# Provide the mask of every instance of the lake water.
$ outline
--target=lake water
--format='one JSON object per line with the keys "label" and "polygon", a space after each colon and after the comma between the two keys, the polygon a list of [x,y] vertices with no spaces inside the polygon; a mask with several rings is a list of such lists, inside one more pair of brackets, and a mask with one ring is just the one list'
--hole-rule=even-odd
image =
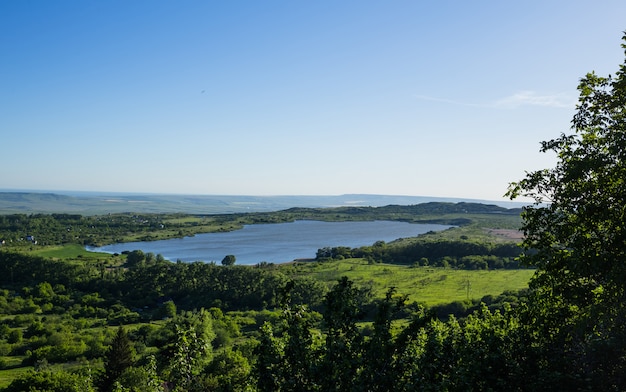
{"label": "lake water", "polygon": [[282,263],[304,258],[314,258],[318,249],[326,247],[347,246],[352,248],[370,245],[379,240],[387,242],[401,238],[412,237],[431,231],[445,230],[451,226],[432,224],[412,224],[404,222],[386,221],[352,222],[327,222],[302,220],[289,223],[245,225],[242,229],[230,232],[199,234],[192,237],[146,242],[117,243],[87,250],[114,253],[120,253],[124,251],[141,250],[146,253],[160,254],[170,260],[217,262],[219,264],[226,254],[236,255],[236,264],[245,265],[252,265],[262,262]]}

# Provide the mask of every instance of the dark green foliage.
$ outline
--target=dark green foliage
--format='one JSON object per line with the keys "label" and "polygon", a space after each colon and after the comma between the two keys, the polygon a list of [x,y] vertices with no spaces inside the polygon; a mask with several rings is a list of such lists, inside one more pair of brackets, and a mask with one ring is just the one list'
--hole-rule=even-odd
{"label": "dark green foliage", "polygon": [[387,292],[385,299],[380,301],[373,324],[373,332],[366,343],[363,355],[363,368],[360,372],[360,377],[357,383],[361,390],[376,391],[394,391],[402,372],[400,364],[396,361],[398,350],[392,331],[392,321],[397,318],[398,313],[404,308],[407,296],[395,296],[396,291],[393,287]]}
{"label": "dark green foliage", "polygon": [[281,276],[265,269],[251,268],[244,266],[233,266],[229,268],[224,268],[211,264],[198,262],[192,263],[155,262],[148,265],[142,265],[129,269],[124,276],[124,281],[118,283],[117,289],[125,293],[128,303],[135,306],[142,305],[156,306],[159,299],[166,297],[174,300],[179,308],[191,308],[199,306],[214,307],[219,307],[226,310],[233,308],[250,308],[257,309],[270,306],[276,302],[276,290],[282,280]]}
{"label": "dark green foliage", "polygon": [[356,326],[356,322],[363,317],[359,295],[359,290],[353,286],[353,283],[344,276],[333,289],[326,296],[323,326],[326,333],[326,341],[324,355],[320,363],[321,371],[325,376],[321,381],[322,391],[350,391],[355,382],[360,365],[362,350],[362,337]]}
{"label": "dark green foliage", "polygon": [[252,382],[251,377],[251,366],[247,358],[240,352],[228,349],[217,354],[206,368],[201,381],[203,387],[205,391],[225,392],[239,392],[250,391]]}
{"label": "dark green foliage", "polygon": [[[294,282],[290,280],[281,291],[282,315],[282,322],[275,331],[269,323],[264,323],[261,329],[261,339],[256,351],[258,356],[256,370],[257,386],[260,391],[273,391],[277,390],[290,391],[310,391],[317,390],[315,372],[317,368],[318,356],[316,352],[316,341],[311,329],[318,323],[314,315],[305,305],[293,305],[291,301],[291,293],[294,287]],[[280,336],[276,337],[275,332]]]}
{"label": "dark green foliage", "polygon": [[[572,124],[575,133],[542,143],[542,151],[555,151],[558,161],[554,168],[529,173],[522,181],[512,184],[509,191],[511,198],[522,195],[535,199],[535,204],[523,210],[524,247],[537,252],[524,254],[524,261],[540,269],[532,281],[533,305],[529,306],[522,319],[527,326],[529,335],[535,339],[537,361],[543,365],[540,369],[543,377],[566,385],[606,390],[626,390],[626,304],[626,226],[626,70],[626,61],[613,77],[601,77],[591,73],[582,79],[578,87],[580,98]],[[626,50],[626,34],[622,47]]]}
{"label": "dark green foliage", "polygon": [[[24,304],[21,311],[29,313],[38,311],[41,306],[67,306],[71,298],[60,292],[56,294],[54,287],[70,288],[84,306],[74,310],[82,316],[88,317],[105,314],[112,326],[140,321],[144,315],[130,309],[147,307],[153,312],[169,300],[175,300],[177,307],[187,309],[216,306],[225,310],[234,309],[260,309],[277,305],[278,288],[288,279],[276,270],[238,266],[225,268],[205,263],[173,263],[156,258],[148,264],[140,255],[144,252],[136,251],[128,253],[133,261],[127,270],[120,269],[103,279],[94,264],[59,261],[12,252],[0,251],[0,283],[5,287],[35,287],[38,303],[30,302],[31,310]],[[326,289],[323,285],[306,279],[296,283],[293,294],[299,303],[319,304]],[[110,301],[112,295],[124,303],[112,305]],[[99,294],[83,295],[95,292]],[[18,309],[8,311],[14,313]]]}
{"label": "dark green foliage", "polygon": [[163,305],[163,316],[169,318],[175,317],[177,312],[177,309],[175,304],[173,301],[169,300],[170,301],[166,301]]}
{"label": "dark green foliage", "polygon": [[221,264],[224,266],[230,266],[234,265],[236,261],[236,257],[233,255],[227,255],[222,259]]}
{"label": "dark green foliage", "polygon": [[0,282],[4,287],[11,286],[16,286],[21,287],[25,285],[32,286],[45,282],[67,286],[89,279],[90,270],[84,266],[62,262],[58,262],[40,257],[25,255],[24,254],[0,250]]}
{"label": "dark green foliage", "polygon": [[535,390],[525,387],[525,378],[533,374],[526,371],[525,363],[528,347],[514,311],[506,306],[500,311],[490,312],[485,305],[462,321],[452,317],[446,322],[435,319],[433,312],[418,309],[411,323],[397,332],[393,332],[393,321],[405,311],[406,297],[395,295],[395,290],[389,290],[385,298],[378,303],[372,327],[366,335],[357,325],[364,309],[358,298],[358,291],[349,280],[343,278],[327,295],[322,326],[325,334],[324,339],[317,339],[305,309],[286,305],[283,315],[283,324],[275,331],[268,323],[263,326],[256,369],[258,388],[262,391],[408,391],[421,390],[432,391],[503,390],[509,386],[515,390]]}
{"label": "dark green foliage", "polygon": [[[111,214],[100,216],[85,216],[69,214],[15,214],[11,215],[0,215],[0,240],[6,241],[5,246],[14,247],[23,247],[32,245],[35,241],[40,245],[53,245],[73,243],[84,245],[91,245],[115,242],[130,233],[149,233],[163,228],[163,215],[157,214]],[[29,241],[29,236],[34,239]]]}
{"label": "dark green foliage", "polygon": [[256,358],[256,365],[254,369],[254,373],[256,380],[257,387],[260,392],[269,392],[280,391],[284,380],[282,374],[282,367],[284,363],[283,358],[283,346],[281,340],[275,336],[272,325],[268,322],[265,322],[260,329],[259,343],[255,352]]}
{"label": "dark green foliage", "polygon": [[127,252],[126,266],[130,268],[136,267],[140,265],[146,260],[146,256],[143,251],[139,250],[134,250],[128,253]]}
{"label": "dark green foliage", "polygon": [[458,241],[445,240],[433,241],[421,240],[409,245],[403,245],[395,244],[391,246],[381,241],[369,246],[353,249],[345,247],[322,248],[317,251],[316,257],[317,261],[338,260],[346,258],[365,258],[372,261],[393,264],[417,264],[425,266],[468,269],[472,270],[481,269],[519,268],[519,264],[516,258],[523,252],[516,243],[497,243],[475,242],[466,240]]}
{"label": "dark green foliage", "polygon": [[102,377],[99,381],[99,391],[104,392],[113,390],[114,384],[124,372],[127,369],[132,366],[134,362],[133,358],[134,354],[132,343],[123,327],[119,327],[115,336],[112,341],[110,346],[105,355],[105,365],[104,367],[105,371]]}
{"label": "dark green foliage", "polygon": [[[412,205],[391,205],[380,207],[349,207],[323,208],[291,208],[281,212],[299,216],[304,215],[309,217],[314,216],[318,218],[326,217],[349,216],[354,220],[371,220],[374,215],[376,219],[385,219],[385,217],[394,217],[397,221],[398,215],[405,216],[407,220],[411,220],[418,216],[426,216],[452,214],[483,214],[506,215],[517,215],[522,211],[518,209],[508,209],[494,205],[490,205],[478,203],[458,202],[460,203],[442,202],[429,202]],[[436,221],[443,223],[446,219],[440,219]]]}

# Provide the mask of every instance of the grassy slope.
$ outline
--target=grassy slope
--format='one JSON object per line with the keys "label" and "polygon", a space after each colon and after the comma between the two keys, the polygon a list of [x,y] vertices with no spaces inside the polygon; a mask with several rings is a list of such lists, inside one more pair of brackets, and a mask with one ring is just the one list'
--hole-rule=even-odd
{"label": "grassy slope", "polygon": [[80,258],[86,260],[96,260],[105,257],[110,257],[111,255],[104,253],[88,252],[90,251],[85,250],[84,246],[77,244],[66,244],[68,245],[50,246],[35,248],[29,253],[46,258],[68,260]]}
{"label": "grassy slope", "polygon": [[518,290],[526,288],[534,270],[523,269],[511,270],[473,271],[446,269],[440,268],[416,267],[384,264],[369,264],[362,259],[347,259],[343,261],[319,263],[314,262],[285,265],[280,267],[284,272],[293,277],[304,276],[332,285],[342,276],[346,276],[358,285],[371,285],[375,296],[381,298],[390,287],[397,287],[398,293],[409,295],[409,299],[430,306],[471,299],[479,299],[486,295],[498,295],[507,290]]}

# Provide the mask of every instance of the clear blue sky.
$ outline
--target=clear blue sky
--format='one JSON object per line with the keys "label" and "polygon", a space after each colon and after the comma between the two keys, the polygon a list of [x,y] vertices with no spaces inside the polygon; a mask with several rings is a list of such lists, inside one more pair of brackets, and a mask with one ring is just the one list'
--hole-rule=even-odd
{"label": "clear blue sky", "polygon": [[604,76],[615,72],[624,59],[620,36],[626,28],[626,1],[287,1],[31,1],[7,0],[0,2],[0,188],[200,194],[283,195],[329,195],[359,193],[456,197],[500,200],[510,182],[523,178],[524,172],[554,165],[554,157],[539,153],[539,142],[569,132],[577,97],[576,84],[590,70]]}

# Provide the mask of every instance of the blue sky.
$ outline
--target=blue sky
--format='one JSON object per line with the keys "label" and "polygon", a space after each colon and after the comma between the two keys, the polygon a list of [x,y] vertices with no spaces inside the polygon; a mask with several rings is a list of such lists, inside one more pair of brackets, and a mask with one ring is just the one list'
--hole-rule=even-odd
{"label": "blue sky", "polygon": [[625,1],[387,1],[136,1],[7,1],[0,2],[0,146],[0,188],[155,193],[253,195],[330,195],[360,193],[454,197],[500,200],[510,182],[521,179],[527,171],[553,166],[555,157],[539,153],[540,142],[570,131],[570,120],[574,113],[579,79],[592,70],[603,76],[616,71],[625,58],[620,39],[625,28]]}

